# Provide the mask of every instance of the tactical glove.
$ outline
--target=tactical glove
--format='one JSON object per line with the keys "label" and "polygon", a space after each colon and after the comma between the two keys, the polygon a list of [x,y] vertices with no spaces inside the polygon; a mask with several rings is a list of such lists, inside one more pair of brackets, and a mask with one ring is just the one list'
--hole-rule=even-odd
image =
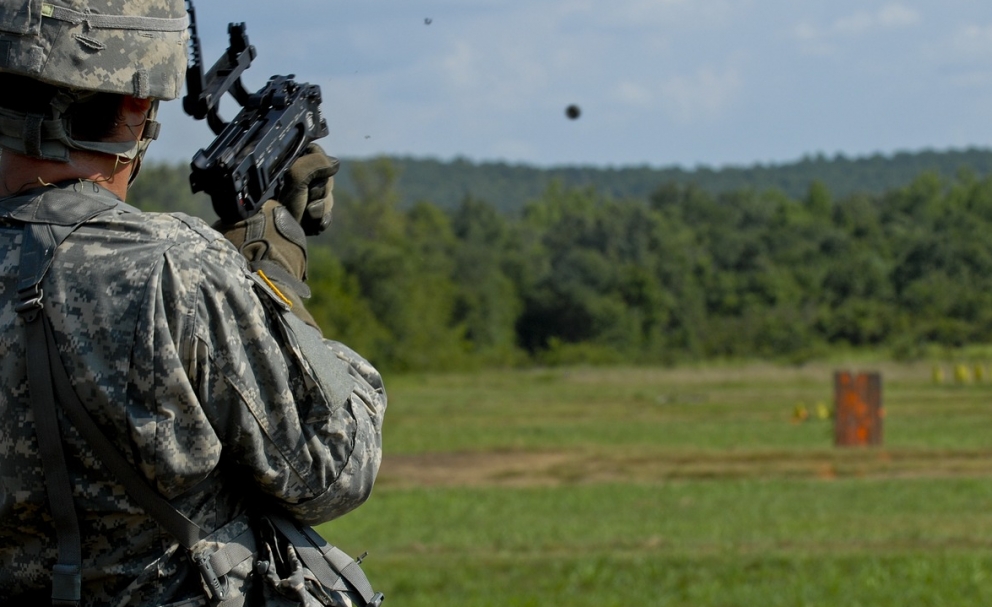
{"label": "tactical glove", "polygon": [[266,202],[256,214],[247,219],[234,224],[215,223],[213,227],[222,233],[246,258],[252,271],[259,273],[278,290],[279,294],[292,305],[292,311],[306,323],[317,326],[311,315],[304,308],[302,300],[310,297],[310,289],[305,283],[307,272],[307,259],[306,236],[303,229],[285,206],[273,199]]}
{"label": "tactical glove", "polygon": [[335,158],[327,156],[319,145],[311,143],[304,154],[294,162],[287,174],[283,186],[275,197],[286,207],[301,226],[307,235],[316,235],[322,232],[330,225],[333,202],[333,177],[339,170],[339,161]]}
{"label": "tactical glove", "polygon": [[252,270],[263,274],[292,304],[292,311],[305,322],[315,327],[316,323],[303,306],[302,299],[310,297],[310,289],[305,283],[307,275],[307,251],[306,236],[321,233],[331,221],[333,177],[339,166],[337,159],[328,157],[318,145],[311,144],[306,153],[294,162],[289,171],[277,199],[266,201],[258,212],[251,217],[233,224],[218,222],[213,226],[236,246],[248,261]]}

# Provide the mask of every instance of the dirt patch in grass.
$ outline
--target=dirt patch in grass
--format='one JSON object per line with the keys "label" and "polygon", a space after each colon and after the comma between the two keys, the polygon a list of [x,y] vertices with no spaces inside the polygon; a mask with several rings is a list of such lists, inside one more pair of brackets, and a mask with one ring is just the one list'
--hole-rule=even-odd
{"label": "dirt patch in grass", "polygon": [[492,486],[523,487],[586,483],[660,482],[673,480],[753,478],[779,479],[784,478],[831,480],[841,478],[907,478],[992,477],[992,450],[909,450],[840,449],[832,451],[761,451],[678,453],[593,453],[582,451],[519,451],[440,453],[416,455],[388,455],[384,458],[377,483],[379,487]]}

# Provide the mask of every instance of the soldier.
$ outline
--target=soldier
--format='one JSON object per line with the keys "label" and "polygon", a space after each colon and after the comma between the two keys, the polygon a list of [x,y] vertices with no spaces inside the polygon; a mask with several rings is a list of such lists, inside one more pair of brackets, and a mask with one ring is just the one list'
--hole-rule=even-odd
{"label": "soldier", "polygon": [[[259,214],[238,224],[210,226],[186,215],[142,213],[122,203],[146,148],[157,133],[156,104],[178,97],[186,68],[186,15],[181,0],[0,0],[0,423],[0,604],[73,602],[72,579],[81,580],[81,605],[205,605],[212,592],[184,548],[133,500],[62,411],[57,418],[82,550],[78,579],[58,567],[62,537],[50,503],[36,425],[39,396],[30,380],[28,332],[32,309],[50,324],[57,354],[80,401],[101,430],[145,482],[221,546],[249,524],[246,514],[257,507],[282,509],[306,524],[318,524],[348,512],[368,498],[381,458],[381,424],[387,403],[380,376],[365,360],[344,345],[323,339],[301,300],[306,297],[306,235],[320,232],[330,223],[332,178],[338,163],[315,147],[294,165],[280,200],[267,202]],[[256,585],[252,558],[240,556],[229,567],[247,581],[227,590],[234,605]],[[32,273],[41,279],[32,292],[24,277]],[[48,234],[52,241],[38,247],[36,234]]]}

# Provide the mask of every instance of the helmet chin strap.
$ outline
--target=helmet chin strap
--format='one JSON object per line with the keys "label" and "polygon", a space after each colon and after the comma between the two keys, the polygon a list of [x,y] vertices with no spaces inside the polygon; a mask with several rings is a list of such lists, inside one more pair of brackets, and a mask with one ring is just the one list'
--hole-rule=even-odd
{"label": "helmet chin strap", "polygon": [[14,111],[0,107],[0,145],[27,156],[59,162],[68,162],[70,150],[89,151],[117,156],[122,162],[140,161],[151,141],[157,138],[161,129],[161,124],[154,120],[157,114],[158,100],[154,100],[147,114],[141,134],[132,141],[115,142],[93,141],[79,141],[72,138],[65,114],[66,109],[72,104],[83,100],[93,93],[79,93],[65,89],[58,93],[51,103],[51,117]]}
{"label": "helmet chin strap", "polygon": [[161,124],[155,120],[157,113],[159,101],[153,100],[151,106],[145,116],[145,120],[139,125],[127,125],[132,130],[139,126],[143,127],[140,134],[135,136],[134,141],[114,142],[81,142],[68,138],[63,142],[73,149],[103,153],[116,156],[123,163],[136,163],[135,169],[132,173],[131,181],[133,181],[142,160],[151,142],[157,138],[161,130]]}
{"label": "helmet chin strap", "polygon": [[136,153],[130,160],[133,166],[128,182],[128,187],[132,185],[140,171],[144,157],[148,148],[153,140],[157,139],[161,129],[161,124],[155,120],[159,105],[159,100],[153,100],[151,106],[147,112],[141,136],[136,141],[137,148]]}

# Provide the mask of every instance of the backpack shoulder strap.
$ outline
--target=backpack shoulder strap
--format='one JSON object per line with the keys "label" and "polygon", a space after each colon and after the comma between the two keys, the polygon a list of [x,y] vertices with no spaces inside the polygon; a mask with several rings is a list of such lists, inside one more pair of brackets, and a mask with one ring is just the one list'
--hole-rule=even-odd
{"label": "backpack shoulder strap", "polygon": [[52,571],[52,605],[78,606],[81,599],[81,540],[78,521],[74,507],[71,485],[65,460],[55,404],[54,388],[49,365],[45,331],[47,320],[42,318],[43,296],[39,282],[51,260],[46,261],[44,252],[51,246],[51,232],[36,227],[51,227],[44,224],[29,224],[25,227],[21,261],[18,292],[20,300],[15,309],[25,322],[26,332],[26,361],[31,404],[49,504],[54,523],[58,546],[58,560]]}
{"label": "backpack shoulder strap", "polygon": [[48,497],[57,537],[59,557],[52,574],[52,605],[77,606],[81,599],[81,539],[63,447],[57,412],[57,402],[62,404],[72,423],[123,485],[130,496],[180,542],[187,548],[207,535],[202,530],[154,491],[109,441],[80,402],[58,353],[51,324],[44,313],[44,295],[41,284],[51,265],[56,249],[83,221],[71,226],[43,223],[25,223],[18,277],[18,302],[14,308],[26,324],[26,356],[29,390]]}

